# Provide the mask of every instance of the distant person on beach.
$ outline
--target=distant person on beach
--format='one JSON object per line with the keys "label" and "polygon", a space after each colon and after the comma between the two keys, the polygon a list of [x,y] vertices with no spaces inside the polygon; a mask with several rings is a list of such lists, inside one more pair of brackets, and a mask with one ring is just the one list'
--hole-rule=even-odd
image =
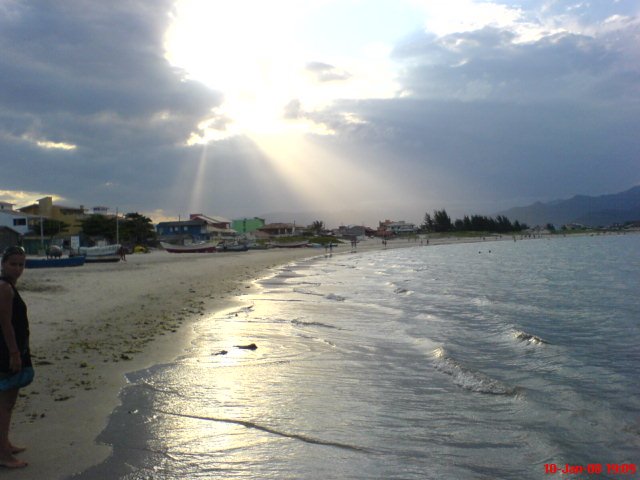
{"label": "distant person on beach", "polygon": [[29,328],[26,305],[20,296],[15,286],[17,281],[24,271],[26,261],[25,252],[21,247],[14,246],[6,249],[2,255],[0,283],[0,467],[11,468],[21,468],[27,466],[27,462],[18,459],[14,455],[25,450],[12,444],[9,439],[9,433],[12,414],[18,395],[19,389],[31,383],[33,376],[33,371],[29,347]]}
{"label": "distant person on beach", "polygon": [[120,260],[125,261],[126,261],[126,249],[125,247],[121,245],[119,249]]}

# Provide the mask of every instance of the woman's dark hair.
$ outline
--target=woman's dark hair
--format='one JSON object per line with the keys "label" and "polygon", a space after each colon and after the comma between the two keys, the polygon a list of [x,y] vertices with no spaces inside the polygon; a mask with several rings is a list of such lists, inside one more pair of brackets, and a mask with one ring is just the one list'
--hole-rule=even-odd
{"label": "woman's dark hair", "polygon": [[11,256],[16,255],[20,255],[24,256],[26,254],[24,248],[20,246],[10,246],[5,249],[2,255],[2,263],[5,263]]}

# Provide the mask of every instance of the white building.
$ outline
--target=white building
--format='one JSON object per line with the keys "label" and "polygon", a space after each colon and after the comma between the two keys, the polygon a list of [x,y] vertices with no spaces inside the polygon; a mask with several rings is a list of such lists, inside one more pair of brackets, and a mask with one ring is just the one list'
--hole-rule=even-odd
{"label": "white building", "polygon": [[13,210],[13,204],[5,202],[0,202],[0,226],[8,227],[21,235],[26,235],[29,231],[29,219],[38,218],[38,217]]}

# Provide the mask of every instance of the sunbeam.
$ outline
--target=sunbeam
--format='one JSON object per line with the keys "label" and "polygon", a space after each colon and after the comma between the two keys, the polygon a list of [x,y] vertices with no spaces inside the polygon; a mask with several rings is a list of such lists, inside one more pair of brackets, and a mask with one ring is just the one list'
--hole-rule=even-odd
{"label": "sunbeam", "polygon": [[189,210],[192,214],[199,210],[202,204],[203,189],[206,179],[206,174],[207,164],[212,161],[207,154],[208,144],[206,143],[202,145],[202,151],[199,158],[193,181],[193,186],[191,190],[191,195],[189,203]]}

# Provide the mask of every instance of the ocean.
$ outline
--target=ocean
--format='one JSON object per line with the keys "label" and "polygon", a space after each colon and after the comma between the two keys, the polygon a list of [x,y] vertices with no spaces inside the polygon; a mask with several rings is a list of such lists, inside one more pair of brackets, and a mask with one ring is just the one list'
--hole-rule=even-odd
{"label": "ocean", "polygon": [[567,476],[574,478],[636,478],[640,457],[640,235],[574,236],[416,247],[327,255],[283,267],[259,281],[259,293],[242,297],[242,306],[203,318],[195,327],[190,349],[175,361],[128,375],[129,382],[99,441],[114,446],[111,459],[76,476],[73,480],[275,479],[537,479]]}

